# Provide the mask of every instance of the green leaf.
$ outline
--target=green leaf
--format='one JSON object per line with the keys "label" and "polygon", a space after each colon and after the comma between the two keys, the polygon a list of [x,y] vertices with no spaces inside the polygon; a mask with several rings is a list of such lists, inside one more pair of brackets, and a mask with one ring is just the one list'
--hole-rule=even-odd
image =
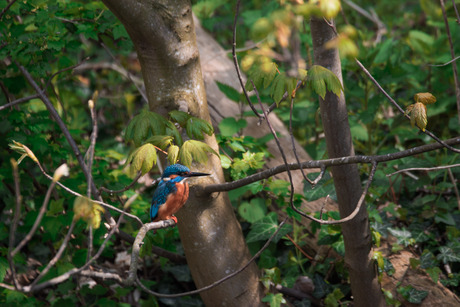
{"label": "green leaf", "polygon": [[442,246],[439,248],[439,252],[441,252],[437,255],[437,259],[443,262],[443,263],[456,262],[460,262],[460,254],[458,248],[455,251],[453,248],[446,246]]}
{"label": "green leaf", "polygon": [[0,282],[3,282],[6,275],[6,272],[9,267],[8,261],[4,257],[0,257]]}
{"label": "green leaf", "polygon": [[220,156],[221,164],[222,168],[227,169],[231,167],[232,161],[225,155],[220,154]]}
{"label": "green leaf", "polygon": [[307,79],[307,83],[311,88],[315,92],[324,100],[327,90],[332,92],[339,97],[343,89],[341,83],[335,74],[331,71],[321,66],[317,65],[313,65],[308,72]]}
{"label": "green leaf", "polygon": [[[251,229],[246,239],[248,243],[255,242],[261,240],[265,240],[269,239],[272,234],[278,229],[277,215],[275,212],[271,212],[263,218],[252,224]],[[284,224],[282,228],[277,234],[273,240],[276,243],[283,236],[292,231],[292,226],[288,224]]]}
{"label": "green leaf", "polygon": [[186,125],[186,129],[187,135],[191,138],[201,140],[205,139],[204,138],[203,133],[210,135],[214,134],[213,133],[213,128],[211,124],[204,120],[194,117],[192,117],[187,120]]}
{"label": "green leaf", "polygon": [[328,294],[324,301],[326,306],[339,306],[341,305],[339,301],[341,299],[345,296],[344,295],[340,289],[341,288],[335,288],[333,292]]}
{"label": "green leaf", "polygon": [[186,166],[190,167],[192,160],[196,161],[198,163],[206,163],[208,159],[207,153],[218,155],[210,146],[205,143],[199,141],[193,140],[189,140],[184,143],[180,149],[179,154],[179,161]]}
{"label": "green leaf", "polygon": [[386,40],[381,44],[380,43],[378,51],[379,50],[374,60],[374,63],[378,64],[386,62],[390,57],[393,52],[393,39],[391,38]]}
{"label": "green leaf", "polygon": [[170,165],[176,164],[177,162],[178,161],[180,148],[178,146],[174,145],[173,145],[168,148],[168,160],[170,163]]}
{"label": "green leaf", "polygon": [[149,143],[158,147],[162,149],[166,149],[167,147],[172,145],[172,143],[173,137],[168,135],[154,135],[145,140],[145,143]]}
{"label": "green leaf", "polygon": [[221,92],[224,93],[225,96],[231,100],[235,102],[239,102],[240,94],[237,90],[230,86],[225,84],[218,81],[216,81],[216,83]]}
{"label": "green leaf", "polygon": [[410,285],[403,287],[398,287],[397,292],[401,294],[408,302],[416,304],[421,304],[424,299],[425,299],[429,292],[427,291],[422,290],[418,290],[414,288]]}
{"label": "green leaf", "polygon": [[269,303],[270,307],[279,307],[283,305],[281,304],[286,304],[286,301],[281,293],[273,294],[274,293],[269,293],[261,300],[264,302],[265,302]]}
{"label": "green leaf", "polygon": [[65,199],[63,198],[61,198],[57,200],[51,200],[49,209],[46,213],[46,216],[55,216],[59,214],[63,213],[64,209],[63,204]]}
{"label": "green leaf", "polygon": [[178,122],[180,126],[184,126],[186,122],[191,116],[187,113],[182,111],[174,110],[168,113],[172,121]]}
{"label": "green leaf", "polygon": [[411,232],[406,229],[402,229],[402,230],[395,228],[388,228],[388,232],[392,235],[397,238],[397,243],[406,246],[410,245],[414,242],[411,241],[413,241]]}
{"label": "green leaf", "polygon": [[265,200],[261,198],[254,198],[256,199],[253,199],[249,202],[243,202],[238,208],[238,212],[241,217],[247,221],[251,223],[253,223],[259,220],[265,216],[267,211],[267,207],[265,203]]}
{"label": "green leaf", "polygon": [[440,268],[438,267],[431,267],[433,268],[428,268],[425,270],[428,275],[430,276],[434,283],[437,283],[439,279],[439,276],[442,272]]}
{"label": "green leaf", "polygon": [[158,114],[144,109],[130,121],[125,131],[125,140],[128,141],[132,140],[137,147],[141,145],[147,138],[153,135],[164,135],[166,131],[166,126],[168,121]]}
{"label": "green leaf", "polygon": [[136,149],[128,158],[126,163],[130,166],[132,171],[141,171],[142,174],[145,174],[150,171],[154,164],[156,164],[157,159],[157,155],[155,147],[152,144],[148,143]]}
{"label": "green leaf", "polygon": [[247,126],[247,122],[245,119],[241,119],[237,120],[236,119],[232,117],[227,117],[229,118],[224,118],[219,124],[219,129],[222,136],[225,136],[230,137],[239,132],[239,131]]}

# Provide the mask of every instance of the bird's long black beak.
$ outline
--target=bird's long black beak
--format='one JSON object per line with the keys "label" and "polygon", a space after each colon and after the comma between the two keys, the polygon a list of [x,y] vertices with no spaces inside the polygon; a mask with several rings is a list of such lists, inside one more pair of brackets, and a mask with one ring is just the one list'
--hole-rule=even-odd
{"label": "bird's long black beak", "polygon": [[208,176],[211,174],[205,173],[195,172],[191,172],[182,176],[185,177],[193,177],[204,176]]}

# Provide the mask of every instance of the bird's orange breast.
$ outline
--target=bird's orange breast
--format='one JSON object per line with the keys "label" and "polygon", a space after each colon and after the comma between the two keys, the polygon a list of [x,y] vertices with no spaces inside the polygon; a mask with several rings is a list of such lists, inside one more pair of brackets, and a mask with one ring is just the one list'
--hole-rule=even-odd
{"label": "bird's orange breast", "polygon": [[175,193],[171,193],[167,198],[165,203],[159,208],[158,212],[157,217],[154,221],[171,219],[171,218],[186,202],[189,196],[189,187],[187,181],[182,183],[176,183],[176,189]]}

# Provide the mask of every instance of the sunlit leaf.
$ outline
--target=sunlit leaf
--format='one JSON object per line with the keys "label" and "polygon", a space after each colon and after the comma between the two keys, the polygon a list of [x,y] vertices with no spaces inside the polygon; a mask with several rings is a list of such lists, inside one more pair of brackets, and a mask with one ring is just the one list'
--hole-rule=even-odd
{"label": "sunlit leaf", "polygon": [[329,70],[323,67],[318,65],[313,65],[308,71],[307,81],[310,87],[324,100],[327,91],[331,91],[338,96],[340,95],[343,89],[341,83],[335,74]]}
{"label": "sunlit leaf", "polygon": [[173,145],[168,148],[168,160],[170,163],[172,165],[177,163],[179,158],[179,152],[180,148],[178,146],[174,145]]}
{"label": "sunlit leaf", "polygon": [[162,149],[165,149],[172,144],[173,137],[168,135],[154,135],[145,140],[145,143],[150,143]]}
{"label": "sunlit leaf", "polygon": [[269,303],[269,306],[272,307],[277,307],[284,306],[285,303],[286,305],[286,300],[284,299],[283,294],[279,293],[273,294],[275,293],[269,293],[262,299],[262,303],[263,302]]}
{"label": "sunlit leaf", "polygon": [[156,164],[157,159],[157,155],[155,147],[151,143],[147,143],[136,149],[128,158],[126,163],[131,166],[131,170],[135,172],[140,171],[144,174],[150,171],[154,164]]}
{"label": "sunlit leaf", "polygon": [[323,0],[319,1],[319,7],[325,18],[329,19],[333,18],[339,13],[341,8],[340,1],[341,0]]}
{"label": "sunlit leaf", "polygon": [[436,97],[430,93],[428,92],[424,92],[426,93],[418,93],[414,95],[414,98],[415,102],[420,102],[424,104],[424,105],[436,103]]}
{"label": "sunlit leaf", "polygon": [[411,105],[406,108],[405,114],[411,114],[410,118],[411,120],[411,125],[414,126],[415,124],[424,131],[426,127],[427,123],[427,110],[425,104],[421,103],[422,102],[418,102],[416,103]]}
{"label": "sunlit leaf", "polygon": [[101,215],[104,211],[103,207],[99,204],[95,203],[88,198],[84,197],[77,197],[74,202],[74,208],[73,206],[74,214],[74,219],[82,219],[95,229],[99,229],[101,220]]}
{"label": "sunlit leaf", "polygon": [[242,202],[238,208],[238,212],[241,217],[247,221],[251,223],[253,223],[259,220],[265,216],[267,211],[267,207],[265,203],[265,200],[261,198],[257,198],[253,199],[249,202]]}
{"label": "sunlit leaf", "polygon": [[193,140],[189,140],[184,143],[180,149],[179,154],[179,159],[180,163],[184,164],[185,166],[190,167],[192,160],[198,163],[206,163],[208,159],[208,153],[214,154],[218,156],[218,155],[210,146],[205,143],[199,141]]}

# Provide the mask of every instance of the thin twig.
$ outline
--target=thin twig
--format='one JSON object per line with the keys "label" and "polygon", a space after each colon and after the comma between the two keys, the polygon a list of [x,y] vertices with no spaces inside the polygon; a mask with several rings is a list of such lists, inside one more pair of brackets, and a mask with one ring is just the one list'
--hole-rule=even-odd
{"label": "thin twig", "polygon": [[111,190],[107,188],[103,187],[100,187],[100,190],[109,194],[117,194],[122,193],[127,190],[129,189],[136,184],[139,179],[142,175],[143,174],[139,171],[138,173],[131,183],[125,187],[119,190]]}
{"label": "thin twig", "polygon": [[460,60],[460,56],[457,56],[457,57],[443,64],[430,64],[427,66],[438,67],[447,66],[447,65],[452,63],[458,60],[459,58]]}
{"label": "thin twig", "polygon": [[[93,199],[89,199],[93,202],[101,205],[112,210],[123,214],[136,220],[141,225],[143,225],[143,223],[140,219],[140,218],[134,215],[127,213],[122,210],[117,208],[102,201],[95,200]],[[57,180],[57,184],[65,190],[70,193],[76,196],[82,197],[86,197],[81,194],[72,190],[64,185],[58,181]],[[41,171],[48,179],[53,180],[53,177],[46,173],[46,172],[43,168],[39,162],[37,162],[38,165]]]}
{"label": "thin twig", "polygon": [[16,271],[14,266],[13,255],[11,251],[13,249],[15,238],[16,231],[19,220],[22,197],[20,193],[20,181],[17,161],[12,158],[10,161],[13,169],[13,175],[14,181],[16,206],[12,223],[10,230],[9,242],[8,255],[8,260],[10,268],[14,286],[16,290],[21,289],[17,279],[16,275]]}
{"label": "thin twig", "polygon": [[410,168],[399,170],[398,171],[385,175],[388,177],[390,177],[394,175],[402,172],[415,171],[434,171],[448,169],[460,166],[460,164],[453,164],[455,165],[451,165],[441,166],[428,168]]}
{"label": "thin twig", "polygon": [[[208,194],[216,192],[223,192],[232,190],[246,185],[255,182],[272,177],[273,176],[286,171],[287,171],[288,166],[290,170],[297,170],[301,168],[316,168],[360,163],[385,162],[399,159],[443,148],[446,147],[442,144],[438,143],[432,143],[389,154],[366,156],[359,155],[320,160],[314,160],[302,162],[301,164],[293,163],[286,165],[282,164],[267,170],[264,170],[236,181],[219,184],[208,185],[203,187],[195,186],[196,192],[200,194]],[[460,144],[460,136],[444,141],[447,144],[456,145]]]}
{"label": "thin twig", "polygon": [[458,10],[456,6],[455,0],[452,0],[452,4],[453,4],[454,11],[456,15],[457,20],[456,20],[459,25],[460,25],[460,15]]}
{"label": "thin twig", "polygon": [[9,2],[7,6],[1,11],[0,16],[0,21],[3,17],[3,16],[9,9],[17,0],[11,0],[13,1]]}
{"label": "thin twig", "polygon": [[38,228],[39,225],[46,211],[47,206],[50,200],[51,194],[54,189],[56,182],[52,181],[49,187],[45,196],[45,198],[37,216],[32,227],[28,233],[24,238],[11,253],[13,257],[29,242]]}
{"label": "thin twig", "polygon": [[21,98],[13,101],[4,105],[0,106],[0,111],[1,111],[9,107],[11,107],[17,104],[23,103],[36,98],[39,98],[39,96],[40,95],[37,94],[33,95]]}
{"label": "thin twig", "polygon": [[136,282],[143,290],[152,295],[159,297],[169,298],[173,298],[197,294],[210,289],[219,285],[227,280],[232,278],[246,269],[254,260],[258,258],[263,251],[268,247],[270,243],[280,230],[287,220],[287,216],[279,225],[277,229],[266,242],[262,248],[242,267],[238,270],[213,283],[210,285],[203,287],[199,289],[182,293],[172,294],[164,294],[152,291],[145,287],[141,282],[136,273]]}
{"label": "thin twig", "polygon": [[71,238],[72,233],[76,224],[76,220],[75,217],[72,221],[68,231],[61,245],[56,254],[47,265],[40,273],[30,286],[33,290],[33,288],[49,271],[56,263],[61,257],[69,242]]}
{"label": "thin twig", "polygon": [[[441,7],[447,35],[450,49],[451,57],[453,59],[455,59],[455,52],[449,25],[445,8],[444,1],[445,0],[440,0]],[[460,122],[460,83],[458,77],[457,67],[456,62],[452,63],[452,67],[454,76],[454,80],[456,97],[457,108],[458,118],[459,124]],[[455,7],[455,2],[454,5]]]}
{"label": "thin twig", "polygon": [[55,77],[60,74],[66,71],[72,70],[78,67],[83,64],[88,60],[91,58],[87,57],[80,62],[74,65],[66,67],[52,74],[47,81],[47,82],[44,88],[48,88],[54,78]]}
{"label": "thin twig", "polygon": [[114,233],[117,231],[121,221],[122,221],[123,213],[119,218],[117,222],[107,235],[105,239],[99,248],[98,252],[84,265],[77,269],[73,269],[59,276],[52,279],[39,284],[33,287],[28,286],[23,288],[24,292],[29,292],[40,291],[41,289],[61,283],[69,279],[73,275],[79,273],[87,268],[91,264],[96,260],[97,260],[104,250],[107,243]]}
{"label": "thin twig", "polygon": [[233,27],[232,51],[233,60],[239,81],[242,88],[244,94],[252,110],[257,117],[260,118],[263,116],[257,111],[251,101],[248,93],[243,82],[238,62],[236,54],[236,26],[238,18],[240,4],[240,0],[237,0],[236,9]]}
{"label": "thin twig", "polygon": [[[289,133],[291,138],[291,142],[293,150],[294,155],[298,164],[300,164],[300,160],[297,154],[293,132],[292,123],[292,118],[294,102],[294,97],[292,97],[291,100],[290,110],[289,123]],[[312,188],[314,187],[313,181],[310,180],[306,175],[303,169],[304,168],[300,168],[303,178],[308,182],[309,182]]]}
{"label": "thin twig", "polygon": [[[355,61],[360,68],[384,95],[407,119],[410,119],[409,115],[405,114],[405,112],[402,108],[380,85],[364,66],[358,59],[355,59]],[[452,147],[440,139],[435,135],[427,129],[423,130],[419,127],[417,126],[420,130],[421,132],[426,134],[442,145],[446,148],[454,152],[459,153],[460,153],[460,150]]]}
{"label": "thin twig", "polygon": [[459,191],[457,187],[456,180],[454,177],[452,172],[450,168],[448,170],[448,174],[451,181],[452,182],[454,191],[456,196],[458,208],[460,211],[460,195]]}

